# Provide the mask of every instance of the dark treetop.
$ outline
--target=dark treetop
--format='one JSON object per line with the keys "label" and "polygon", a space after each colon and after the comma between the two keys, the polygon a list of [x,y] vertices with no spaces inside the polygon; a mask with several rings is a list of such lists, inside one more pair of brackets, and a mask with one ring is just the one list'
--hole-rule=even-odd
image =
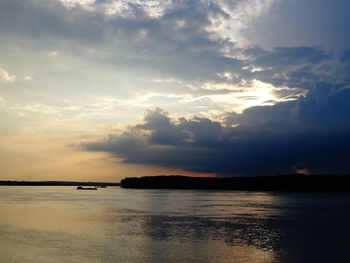
{"label": "dark treetop", "polygon": [[350,176],[344,175],[306,175],[294,174],[292,175],[264,176],[254,177],[216,177],[212,178],[206,177],[189,177],[176,175],[170,176],[164,176],[144,177],[138,178],[134,177],[121,180],[121,185],[123,188],[176,189],[194,189],[217,190],[241,190],[264,191],[286,191],[309,192],[350,192]]}

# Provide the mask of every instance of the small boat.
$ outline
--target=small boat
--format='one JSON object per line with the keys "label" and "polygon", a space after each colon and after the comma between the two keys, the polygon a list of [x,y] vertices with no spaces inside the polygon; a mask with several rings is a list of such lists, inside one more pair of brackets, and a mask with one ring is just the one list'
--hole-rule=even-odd
{"label": "small boat", "polygon": [[97,188],[95,187],[85,187],[79,186],[75,189],[80,190],[97,190]]}

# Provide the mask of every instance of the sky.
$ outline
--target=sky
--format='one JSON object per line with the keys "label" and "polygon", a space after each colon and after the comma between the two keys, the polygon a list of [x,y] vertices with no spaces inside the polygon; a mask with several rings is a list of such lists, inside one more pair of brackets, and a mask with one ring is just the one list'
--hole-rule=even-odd
{"label": "sky", "polygon": [[0,180],[49,180],[118,181],[124,177],[167,174],[180,174],[194,176],[243,176],[300,173],[309,174],[350,173],[350,21],[348,17],[350,2],[346,0],[189,0],[185,1],[159,0],[0,0]]}

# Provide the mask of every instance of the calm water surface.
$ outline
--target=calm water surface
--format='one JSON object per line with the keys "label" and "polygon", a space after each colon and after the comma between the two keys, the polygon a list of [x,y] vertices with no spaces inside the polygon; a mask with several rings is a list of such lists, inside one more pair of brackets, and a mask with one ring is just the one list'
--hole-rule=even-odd
{"label": "calm water surface", "polygon": [[0,194],[0,263],[17,263],[85,262],[209,262],[349,262],[348,246],[350,242],[350,195],[333,194],[279,193],[228,191],[154,190],[136,190],[111,187],[94,191],[78,191],[73,187],[41,187],[17,186],[7,187],[1,186]]}

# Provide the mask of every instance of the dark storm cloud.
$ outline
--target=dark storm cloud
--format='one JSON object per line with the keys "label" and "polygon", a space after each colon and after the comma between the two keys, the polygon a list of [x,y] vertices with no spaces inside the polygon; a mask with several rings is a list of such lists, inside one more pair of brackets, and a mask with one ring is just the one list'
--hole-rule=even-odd
{"label": "dark storm cloud", "polygon": [[[245,175],[256,175],[288,173],[301,169],[316,173],[340,173],[348,172],[350,160],[350,107],[348,102],[350,98],[350,90],[336,90],[328,83],[318,83],[315,88],[306,97],[296,101],[284,102],[271,106],[260,106],[247,109],[243,114],[227,114],[226,124],[202,118],[172,120],[163,110],[158,109],[147,112],[143,124],[137,125],[120,135],[111,135],[108,140],[84,145],[88,150],[109,152],[124,159],[126,163],[144,164],[178,168],[190,171],[226,175],[240,174]],[[240,124],[232,128],[231,124]]]}

